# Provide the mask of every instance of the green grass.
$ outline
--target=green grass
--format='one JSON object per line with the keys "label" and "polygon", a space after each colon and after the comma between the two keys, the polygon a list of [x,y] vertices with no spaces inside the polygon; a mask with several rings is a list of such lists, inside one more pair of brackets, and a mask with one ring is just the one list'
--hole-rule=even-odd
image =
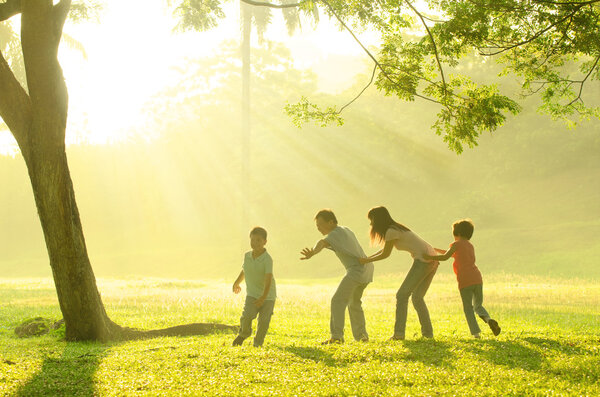
{"label": "green grass", "polygon": [[[60,319],[53,283],[47,279],[0,279],[0,394],[36,396],[139,395],[283,395],[287,396],[392,395],[600,395],[600,284],[590,281],[504,275],[487,278],[484,291],[486,309],[499,321],[504,331],[496,339],[482,323],[483,340],[472,340],[463,316],[455,281],[448,275],[437,275],[427,297],[436,336],[435,340],[421,340],[415,312],[410,307],[406,342],[387,342],[393,326],[395,291],[403,279],[399,276],[379,277],[366,291],[364,304],[371,340],[366,344],[350,341],[340,346],[322,346],[318,343],[328,337],[329,300],[336,287],[335,280],[278,281],[279,298],[264,348],[253,348],[249,340],[240,348],[231,348],[232,334],[218,334],[200,337],[166,338],[110,344],[86,343],[64,343],[57,334],[21,339],[14,335],[14,327],[30,317],[41,316]],[[99,280],[99,287],[110,316],[121,325],[150,329],[186,323],[215,321],[236,325],[242,310],[243,295],[232,295],[229,282],[155,279],[131,279],[127,280]]]}

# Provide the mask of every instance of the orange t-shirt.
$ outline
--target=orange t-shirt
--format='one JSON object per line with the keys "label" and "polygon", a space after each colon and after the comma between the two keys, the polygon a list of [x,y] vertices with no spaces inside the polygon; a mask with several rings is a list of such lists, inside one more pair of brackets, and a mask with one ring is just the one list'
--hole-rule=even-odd
{"label": "orange t-shirt", "polygon": [[458,287],[460,289],[478,284],[482,284],[482,277],[480,272],[475,263],[475,254],[473,245],[467,240],[457,240],[450,245],[455,247],[455,251],[452,256],[454,257],[453,270],[457,277]]}

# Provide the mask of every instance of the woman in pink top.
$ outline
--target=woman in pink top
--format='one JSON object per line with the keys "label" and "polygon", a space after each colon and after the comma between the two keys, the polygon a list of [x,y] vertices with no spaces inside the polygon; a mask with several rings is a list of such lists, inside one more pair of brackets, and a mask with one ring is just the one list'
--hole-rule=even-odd
{"label": "woman in pink top", "polygon": [[484,321],[488,324],[494,335],[498,335],[501,330],[496,320],[490,318],[489,314],[482,305],[483,300],[482,287],[482,277],[480,272],[475,263],[475,258],[474,247],[469,241],[472,236],[474,229],[473,223],[468,219],[458,221],[453,224],[453,235],[455,240],[447,251],[435,249],[444,255],[423,255],[426,259],[446,261],[450,256],[454,257],[453,269],[458,281],[458,286],[462,299],[465,316],[472,335],[476,338],[480,338],[480,329],[475,316],[475,312]]}
{"label": "woman in pink top", "polygon": [[435,249],[420,237],[405,226],[394,221],[385,207],[376,207],[369,210],[368,217],[371,223],[370,237],[372,242],[383,244],[383,248],[368,258],[360,259],[361,263],[370,263],[389,257],[394,247],[399,250],[407,251],[412,255],[414,262],[397,293],[396,316],[394,331],[391,340],[401,340],[405,338],[405,332],[409,297],[412,297],[413,306],[417,312],[423,337],[433,338],[433,330],[428,310],[424,298],[438,267],[438,261],[427,260],[422,256],[426,253],[435,255]]}

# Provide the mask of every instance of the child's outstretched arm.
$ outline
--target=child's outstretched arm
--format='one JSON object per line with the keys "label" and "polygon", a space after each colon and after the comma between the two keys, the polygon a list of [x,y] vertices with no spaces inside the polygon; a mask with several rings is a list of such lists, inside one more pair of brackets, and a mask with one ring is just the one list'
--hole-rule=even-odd
{"label": "child's outstretched arm", "polygon": [[366,258],[359,258],[359,262],[362,264],[370,263],[373,262],[388,258],[390,255],[394,246],[394,242],[395,241],[391,240],[390,241],[386,241],[384,247],[376,253]]}
{"label": "child's outstretched arm", "polygon": [[427,260],[445,261],[446,260],[452,256],[455,251],[455,247],[453,243],[447,251],[445,251],[436,249],[436,251],[440,252],[444,252],[443,253],[442,255],[436,255],[434,256],[426,254],[423,254],[423,258]]}
{"label": "child's outstretched arm", "polygon": [[233,285],[232,290],[235,294],[238,294],[241,290],[240,283],[244,280],[245,276],[244,272],[242,269],[239,275],[235,281]]}
{"label": "child's outstretched arm", "polygon": [[306,260],[319,253],[322,249],[330,247],[330,245],[326,240],[322,239],[323,240],[318,241],[314,247],[312,248],[305,248],[301,251],[301,255],[303,255],[303,257],[299,258],[302,260]]}

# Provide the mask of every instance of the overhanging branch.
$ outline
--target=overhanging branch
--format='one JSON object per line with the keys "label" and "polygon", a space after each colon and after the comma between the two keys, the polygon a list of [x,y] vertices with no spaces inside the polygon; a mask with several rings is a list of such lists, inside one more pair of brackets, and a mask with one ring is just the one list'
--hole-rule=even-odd
{"label": "overhanging branch", "polygon": [[[348,32],[375,64],[375,68],[373,74],[373,78],[378,67],[384,77],[393,84],[397,86],[397,83],[386,71],[376,58],[361,42],[338,14],[330,3],[326,0],[314,0],[314,3],[321,3],[325,5],[341,25]],[[255,6],[258,6],[274,8],[287,8],[298,7],[311,0],[304,0],[296,3],[286,4],[275,4],[266,2],[251,0],[241,0],[243,3]],[[437,61],[440,68],[440,72],[442,76],[443,88],[445,94],[447,93],[446,84],[438,54],[437,53],[437,48],[430,31],[427,29],[432,39]],[[434,103],[441,104],[439,101],[411,91],[412,95]],[[355,101],[366,89],[372,82],[372,78],[370,83],[353,99],[348,103],[342,107],[338,113]],[[417,12],[424,24],[425,25],[424,19],[421,14]]]}
{"label": "overhanging branch", "polygon": [[266,2],[257,1],[251,0],[241,0],[242,2],[247,4],[249,5],[265,7],[281,9],[298,7],[305,3],[306,3],[310,0],[304,0],[297,3],[285,4],[277,4]]}
{"label": "overhanging branch", "polygon": [[405,2],[421,20],[422,24],[426,30],[432,44],[434,51],[434,53],[438,67],[441,77],[443,86],[444,96],[447,94],[447,85],[445,79],[444,72],[441,63],[436,43],[432,33],[426,23],[422,14],[408,1]]}
{"label": "overhanging branch", "polygon": [[21,13],[21,0],[8,0],[4,3],[0,3],[0,21],[4,21],[8,19],[17,14]]}
{"label": "overhanging branch", "polygon": [[[371,59],[380,70],[383,76],[394,85],[397,85],[397,82],[393,79],[392,79],[384,68],[371,52],[368,50],[356,36],[354,33],[337,13],[334,8],[330,5],[328,1],[324,0],[319,0],[327,6],[334,17],[335,17],[345,30],[347,30],[354,39]],[[436,103],[440,104],[440,102],[434,99],[419,94],[415,92],[411,92],[411,94],[422,99]]]}
{"label": "overhanging branch", "polygon": [[600,2],[600,0],[581,1],[579,2],[575,1],[571,2],[565,2],[540,0],[536,0],[535,3],[545,4],[552,5],[563,5],[570,6],[574,5],[578,6],[582,6],[594,4]]}
{"label": "overhanging branch", "polygon": [[69,12],[71,4],[71,0],[62,0],[53,7],[53,13],[55,28],[55,32],[57,40],[57,46],[62,34],[63,27]]}
{"label": "overhanging branch", "polygon": [[25,140],[31,118],[31,105],[30,98],[16,78],[2,54],[0,52],[0,115],[8,127],[20,146]]}
{"label": "overhanging branch", "polygon": [[71,4],[72,0],[61,0],[55,5],[54,6],[54,17],[56,22],[62,25],[63,25],[66,19],[70,9]]}
{"label": "overhanging branch", "polygon": [[373,69],[371,78],[367,85],[350,101],[340,108],[340,110],[336,113],[340,114],[344,109],[350,105],[360,97],[372,83],[376,74],[377,66],[376,64]]}
{"label": "overhanging branch", "polygon": [[[537,32],[527,39],[498,49],[497,51],[485,52],[486,48],[479,49],[480,55],[485,56],[492,56],[497,55],[502,53],[527,44],[533,41],[543,35],[550,30],[558,25],[571,18],[585,5],[578,5],[573,11],[562,18],[549,25],[543,29]],[[488,51],[490,48],[487,48]]]}
{"label": "overhanging branch", "polygon": [[600,60],[600,53],[596,58],[594,63],[586,75],[583,80],[580,81],[580,87],[579,91],[578,96],[569,103],[565,107],[569,107],[571,106],[576,102],[581,100],[584,85],[587,80],[593,72],[597,66]]}

